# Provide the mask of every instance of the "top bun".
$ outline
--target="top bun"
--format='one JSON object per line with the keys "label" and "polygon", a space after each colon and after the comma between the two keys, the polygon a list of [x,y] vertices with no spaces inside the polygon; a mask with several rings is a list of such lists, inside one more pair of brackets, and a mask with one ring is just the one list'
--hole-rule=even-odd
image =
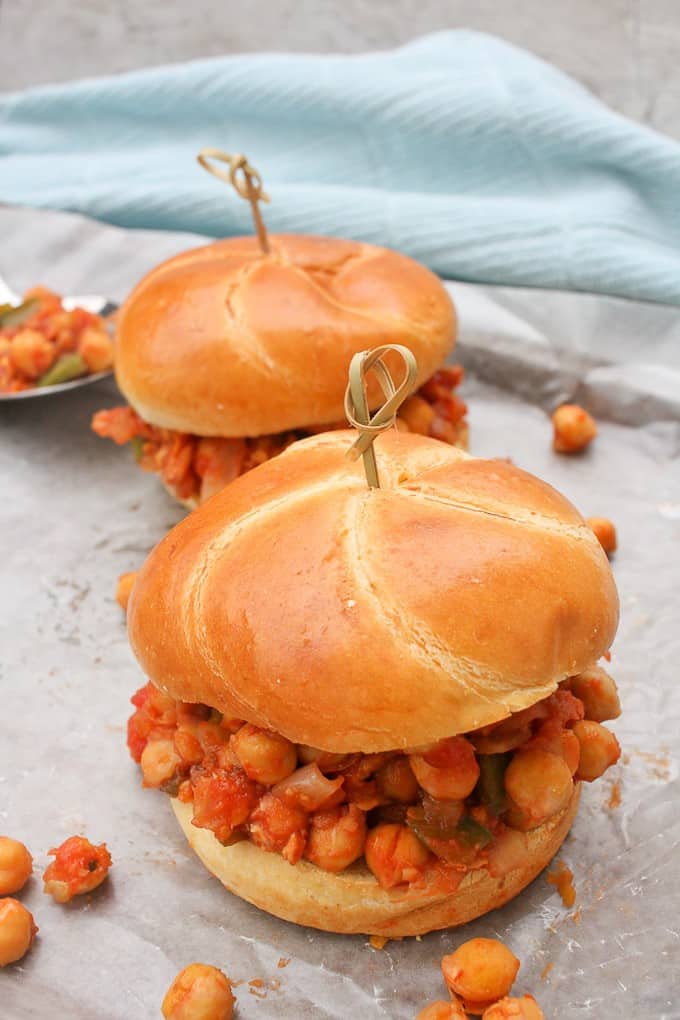
{"label": "top bun", "polygon": [[[437,276],[410,258],[373,245],[315,236],[270,235],[271,253],[263,255],[255,238],[232,238],[187,251],[159,265],[140,282],[122,306],[117,319],[116,379],[127,400],[146,421],[155,425],[205,436],[254,436],[333,423],[343,419],[343,398],[351,355],[385,342],[406,344],[413,352],[419,365],[419,386],[442,365],[455,340],[456,320],[452,302]],[[376,404],[381,396],[377,389],[369,395]]]}
{"label": "top bun", "polygon": [[319,435],[296,443],[284,453],[236,480],[177,525],[151,553],[136,580],[127,612],[132,648],[152,682],[178,700],[206,703],[226,714],[281,733],[292,741],[335,752],[368,752],[415,747],[492,723],[549,695],[561,680],[586,668],[609,649],[617,626],[618,600],[608,561],[595,536],[569,502],[548,485],[508,463],[473,458],[436,440],[390,430],[375,441],[382,488],[368,489],[361,464],[345,458],[354,434],[344,431]]}

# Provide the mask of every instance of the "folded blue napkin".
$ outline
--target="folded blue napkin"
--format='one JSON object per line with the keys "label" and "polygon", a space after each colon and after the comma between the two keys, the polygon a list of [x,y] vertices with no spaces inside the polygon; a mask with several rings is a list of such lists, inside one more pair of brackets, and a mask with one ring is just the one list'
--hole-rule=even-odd
{"label": "folded blue napkin", "polygon": [[263,210],[269,230],[318,232],[370,240],[408,252],[445,276],[473,281],[583,289],[680,304],[680,145],[609,110],[578,84],[540,60],[493,37],[462,31],[431,34],[394,51],[351,56],[262,54],[218,58],[58,86],[42,87],[0,97],[0,195],[5,202],[74,210],[123,226],[181,229],[217,236],[252,231],[248,205],[196,165],[196,151],[207,145],[245,153],[261,173],[272,202]]}

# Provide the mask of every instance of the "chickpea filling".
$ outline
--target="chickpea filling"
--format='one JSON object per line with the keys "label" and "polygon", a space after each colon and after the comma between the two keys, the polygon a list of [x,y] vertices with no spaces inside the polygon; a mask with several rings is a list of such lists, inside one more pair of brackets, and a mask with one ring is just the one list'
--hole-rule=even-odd
{"label": "chickpea filling", "polygon": [[[250,438],[203,437],[157,427],[145,422],[131,407],[123,406],[97,412],[92,419],[92,428],[99,436],[111,439],[119,445],[131,443],[136,460],[142,469],[160,474],[163,481],[182,499],[205,500],[240,475],[277,455],[294,442],[317,432],[347,427],[344,422],[324,426]],[[455,392],[463,377],[462,366],[446,366],[439,370],[414,394],[405,401],[399,412],[399,428],[438,439],[452,445],[467,448],[466,405]]]}
{"label": "chickpea filling", "polygon": [[141,765],[144,786],[160,789],[193,806],[193,825],[211,830],[224,846],[247,838],[265,851],[278,852],[292,865],[303,859],[336,874],[362,859],[384,889],[431,884],[454,890],[468,871],[484,867],[497,878],[522,865],[525,857],[527,833],[561,812],[569,804],[576,781],[594,781],[620,758],[618,740],[601,722],[621,713],[615,682],[602,668],[594,667],[564,681],[552,695],[498,723],[410,751],[337,754],[290,742],[287,738],[238,719],[227,718],[208,706],[178,702],[148,683],[131,698],[136,710],[128,722],[128,745],[133,759]]}

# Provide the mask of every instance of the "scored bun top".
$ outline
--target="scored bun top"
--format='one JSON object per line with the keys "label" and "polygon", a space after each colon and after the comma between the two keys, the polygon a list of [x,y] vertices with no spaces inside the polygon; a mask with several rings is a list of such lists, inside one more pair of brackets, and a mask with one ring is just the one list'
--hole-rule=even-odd
{"label": "scored bun top", "polygon": [[326,433],[298,442],[281,455],[236,480],[177,525],[152,552],[138,575],[128,609],[129,635],[134,652],[151,681],[176,699],[206,704],[302,743],[335,752],[370,752],[423,745],[494,722],[547,696],[563,678],[585,669],[610,648],[618,620],[618,599],[608,561],[597,539],[571,504],[547,484],[508,463],[473,458],[438,441],[392,430],[378,437],[376,449],[382,488],[368,489],[361,464],[345,458],[353,433]]}
{"label": "scored bun top", "polygon": [[[263,256],[255,238],[232,238],[187,251],[157,266],[138,284],[119,311],[117,323],[116,380],[129,402],[148,423],[205,436],[254,436],[343,421],[343,399],[352,354],[385,342],[406,344],[413,352],[419,365],[418,385],[442,365],[455,340],[456,322],[453,304],[436,275],[406,256],[373,245],[316,236],[270,235],[271,253]],[[374,404],[381,398],[377,388],[368,394]]]}

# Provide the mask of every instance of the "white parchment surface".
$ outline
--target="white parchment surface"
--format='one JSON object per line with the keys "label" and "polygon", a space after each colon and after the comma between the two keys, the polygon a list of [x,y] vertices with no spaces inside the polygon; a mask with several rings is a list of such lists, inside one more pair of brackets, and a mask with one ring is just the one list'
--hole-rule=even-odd
{"label": "white parchment surface", "polygon": [[[508,457],[559,487],[585,515],[608,515],[617,525],[620,547],[613,562],[623,614],[610,668],[620,686],[624,714],[613,725],[625,751],[624,762],[584,791],[580,813],[561,855],[575,875],[576,907],[568,911],[543,875],[509,906],[461,929],[390,944],[376,952],[364,938],[327,935],[276,920],[226,893],[189,852],[164,795],[143,789],[124,742],[130,695],[144,681],[127,645],[123,616],[113,597],[118,573],[136,568],[152,546],[182,515],[154,478],[137,470],[129,453],[95,437],[87,428],[92,411],[116,401],[111,383],[35,401],[0,404],[1,577],[0,600],[0,831],[24,840],[35,855],[35,875],[22,897],[41,928],[34,950],[19,964],[0,972],[0,1020],[144,1020],[159,1017],[162,996],[178,970],[193,960],[216,964],[238,982],[238,1018],[412,1019],[426,1002],[445,996],[438,960],[467,937],[496,935],[506,941],[523,962],[515,988],[534,993],[550,1018],[680,1019],[680,408],[680,313],[675,309],[583,295],[452,285],[461,320],[457,357],[469,368],[464,393],[470,405],[471,450],[475,455]],[[17,291],[39,281],[67,293],[99,292],[119,301],[148,267],[199,240],[183,235],[126,232],[69,215],[0,208],[0,272]],[[76,831],[108,844],[115,863],[101,890],[64,908],[42,895],[40,878],[48,849]],[[595,412],[601,434],[586,455],[570,458],[553,454],[548,410],[572,396]],[[614,780],[621,783],[621,806],[608,807]]]}

